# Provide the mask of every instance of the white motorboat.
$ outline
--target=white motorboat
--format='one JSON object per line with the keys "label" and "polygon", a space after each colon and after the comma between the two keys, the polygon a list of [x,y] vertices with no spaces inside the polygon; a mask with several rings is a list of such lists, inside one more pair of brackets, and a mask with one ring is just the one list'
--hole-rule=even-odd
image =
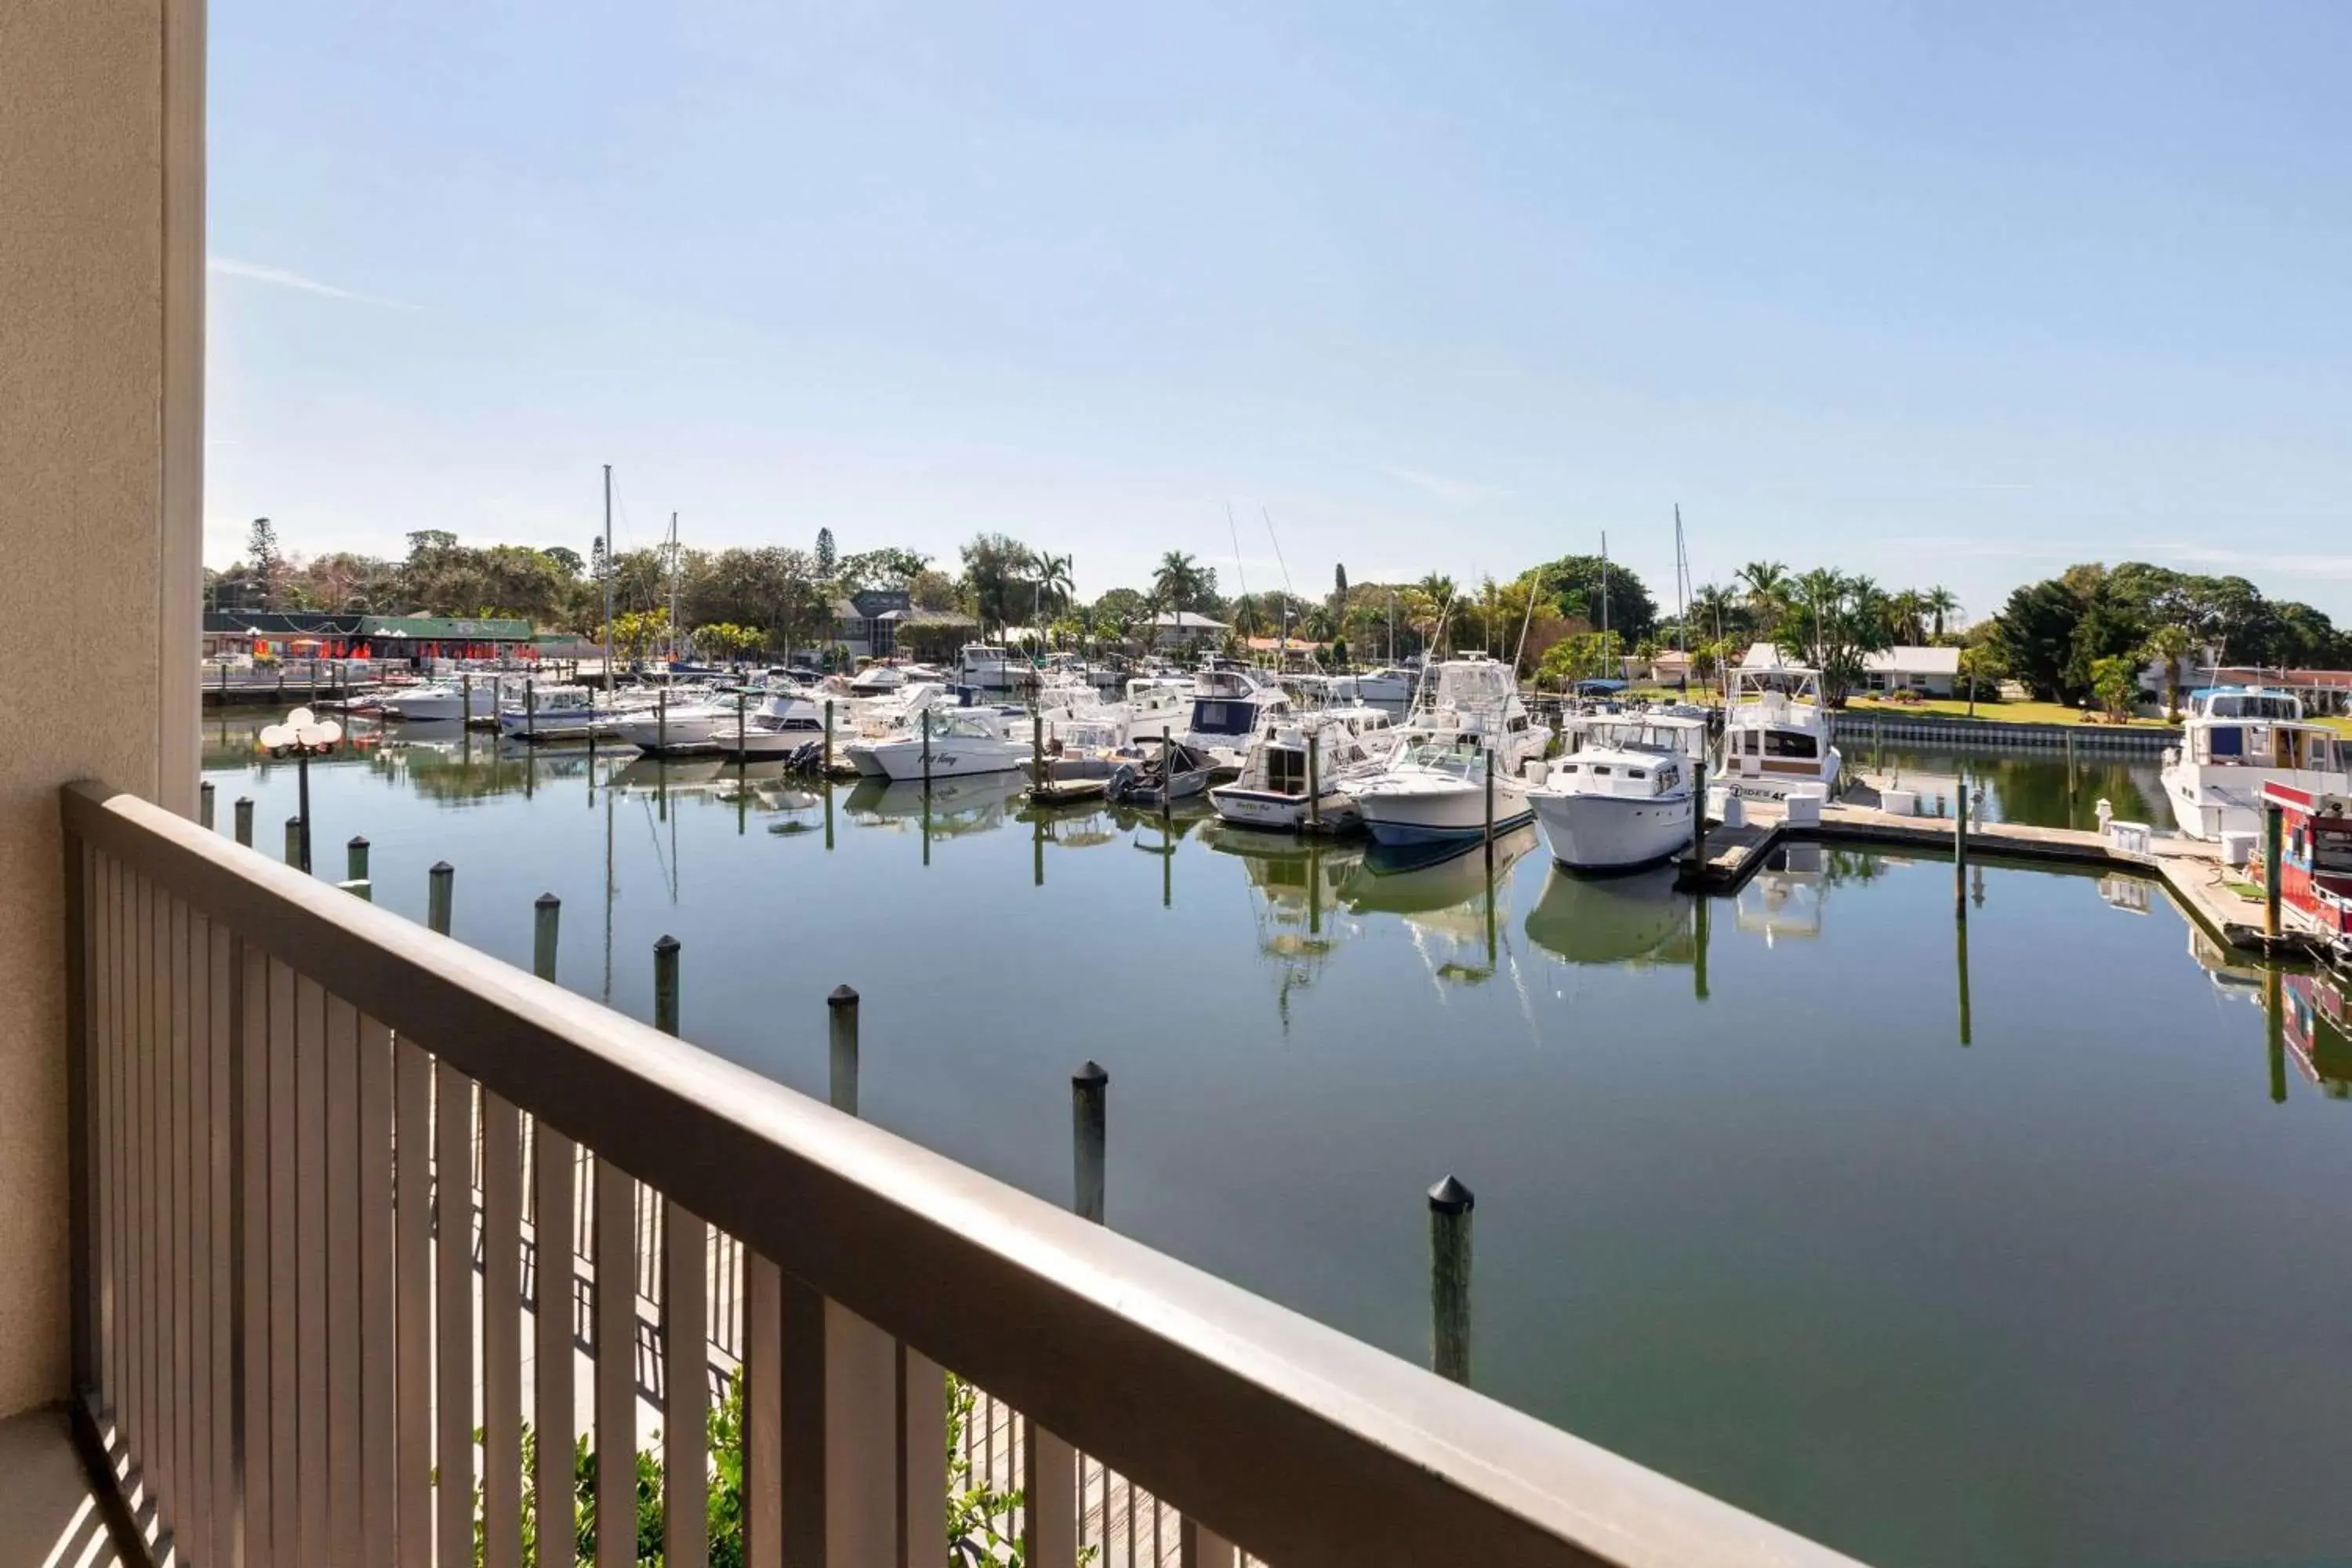
{"label": "white motorboat", "polygon": [[1532,816],[1526,780],[1503,771],[1491,752],[1467,739],[1450,742],[1424,742],[1403,748],[1381,772],[1349,782],[1346,787],[1373,839],[1381,845],[1402,847],[1477,840],[1492,826],[1496,833],[1526,824]]}
{"label": "white motorboat", "polygon": [[1346,684],[1344,691],[1335,691],[1334,696],[1347,695],[1360,702],[1397,705],[1409,702],[1412,697],[1416,678],[1415,671],[1400,667],[1384,667],[1380,668],[1342,678]]}
{"label": "white motorboat", "polygon": [[1229,771],[1210,753],[1179,740],[1161,744],[1156,738],[1146,741],[1139,737],[1135,756],[1114,764],[1106,781],[1105,795],[1111,802],[1146,808],[1163,809],[1178,800],[1192,798],[1205,793],[1220,773]]}
{"label": "white motorboat", "polygon": [[730,709],[725,724],[712,731],[710,748],[727,758],[791,757],[811,743],[822,744],[824,724],[822,710],[805,698],[777,695],[744,716],[740,731]]}
{"label": "white motorboat", "polygon": [[1026,683],[1034,672],[1012,651],[1003,647],[982,643],[967,644],[958,654],[957,678],[960,682],[983,691],[1003,691]]}
{"label": "white motorboat", "polygon": [[596,692],[583,685],[561,685],[532,688],[525,700],[502,702],[497,717],[500,734],[515,739],[564,740],[613,735],[619,722],[632,710],[598,703]]}
{"label": "white motorboat", "polygon": [[2273,689],[2230,687],[2197,693],[2183,723],[2183,745],[2167,750],[2159,775],[2179,829],[2190,837],[2216,841],[2225,833],[2258,833],[2262,826],[2262,785],[2273,782],[2315,795],[2352,795],[2352,742],[2325,726],[2305,721],[2300,698]]}
{"label": "white motorboat", "polygon": [[892,695],[907,685],[909,678],[902,668],[887,663],[874,663],[860,670],[849,682],[848,692],[855,697],[873,697]]}
{"label": "white motorboat", "polygon": [[1724,786],[1747,798],[1781,799],[1805,785],[1821,785],[1825,795],[1835,791],[1843,760],[1833,743],[1828,713],[1821,695],[1819,672],[1806,667],[1776,665],[1741,669],[1726,721],[1721,773]]}
{"label": "white motorboat", "polygon": [[870,744],[858,760],[863,772],[869,762],[884,775],[895,782],[1000,773],[1020,768],[1030,761],[1031,739],[1010,734],[1003,716],[987,710],[948,710],[933,714],[929,725],[913,733]]}
{"label": "white motorboat", "polygon": [[1191,710],[1181,721],[1169,721],[1170,735],[1195,752],[1202,752],[1223,767],[1238,770],[1243,761],[1243,750],[1273,721],[1289,719],[1292,710],[1290,700],[1281,688],[1262,680],[1253,672],[1238,668],[1204,668],[1195,674],[1191,694]]}
{"label": "white motorboat", "polygon": [[887,777],[873,755],[874,747],[919,735],[921,715],[928,710],[936,716],[953,710],[946,687],[934,682],[911,682],[893,696],[855,700],[845,719],[848,735],[839,750],[864,777]]}
{"label": "white motorboat", "polygon": [[616,738],[648,754],[691,754],[717,750],[721,739],[734,736],[740,716],[747,722],[760,717],[778,718],[789,710],[811,708],[795,685],[772,682],[755,700],[748,689],[735,693],[712,692],[706,698],[631,709],[617,719],[613,728]]}
{"label": "white motorboat", "polygon": [[1385,759],[1373,756],[1346,724],[1318,713],[1297,723],[1274,723],[1249,747],[1238,779],[1207,790],[1213,808],[1224,820],[1239,826],[1293,832],[1311,822],[1333,830],[1358,820],[1357,804],[1341,787],[1346,781],[1375,773]]}
{"label": "white motorboat", "polygon": [[1549,741],[1545,731],[1533,725],[1510,668],[1485,655],[1470,655],[1433,665],[1422,685],[1422,702],[1402,725],[1387,767],[1379,773],[1348,782],[1369,831],[1382,845],[1410,845],[1482,837],[1490,826],[1486,799],[1492,773],[1492,827],[1497,831],[1529,820],[1528,767],[1540,758]]}
{"label": "white motorboat", "polygon": [[455,722],[464,720],[494,718],[504,702],[521,702],[522,682],[519,678],[484,674],[467,680],[444,680],[386,691],[380,702],[383,718],[409,722]]}
{"label": "white motorboat", "polygon": [[1704,759],[1706,739],[1703,720],[1658,718],[1626,719],[1586,735],[1579,750],[1552,764],[1544,782],[1528,791],[1528,798],[1554,860],[1565,868],[1586,870],[1628,869],[1664,859],[1691,839],[1696,787],[1692,763]]}

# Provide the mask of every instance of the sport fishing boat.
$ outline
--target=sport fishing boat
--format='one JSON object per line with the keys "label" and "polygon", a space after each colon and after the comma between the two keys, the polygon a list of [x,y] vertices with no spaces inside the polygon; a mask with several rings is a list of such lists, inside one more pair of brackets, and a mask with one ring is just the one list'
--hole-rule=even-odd
{"label": "sport fishing boat", "polygon": [[1384,667],[1373,670],[1345,677],[1346,689],[1334,695],[1351,697],[1360,702],[1399,705],[1411,701],[1416,679],[1415,671],[1400,667]]}
{"label": "sport fishing boat", "polygon": [[1556,864],[1574,870],[1617,870],[1654,864],[1690,841],[1697,802],[1694,763],[1706,756],[1706,729],[1704,720],[1659,716],[1624,716],[1610,723],[1589,726],[1576,752],[1552,763],[1544,782],[1528,790],[1528,798]]}
{"label": "sport fishing boat", "polygon": [[599,704],[596,692],[583,685],[561,685],[533,688],[523,701],[503,701],[497,715],[500,734],[513,739],[567,740],[614,735],[619,722],[635,710]]}
{"label": "sport fishing boat", "polygon": [[485,672],[468,681],[445,679],[388,691],[380,701],[383,717],[412,723],[494,719],[504,702],[522,702],[523,679]]}
{"label": "sport fishing boat", "polygon": [[810,707],[796,684],[772,682],[758,690],[715,691],[704,699],[631,710],[617,719],[613,728],[616,738],[647,754],[692,754],[715,750],[721,737],[731,739],[738,726],[739,712],[747,723],[755,718],[782,716],[788,709]]}
{"label": "sport fishing boat", "polygon": [[1344,781],[1376,772],[1383,760],[1371,754],[1348,724],[1317,714],[1293,723],[1274,722],[1249,746],[1238,779],[1209,789],[1209,801],[1220,818],[1238,826],[1293,832],[1313,821],[1333,830],[1354,823],[1360,816],[1355,803],[1342,789]]}
{"label": "sport fishing boat", "polygon": [[1490,827],[1498,832],[1530,820],[1528,768],[1541,757],[1549,737],[1532,723],[1510,668],[1482,654],[1444,660],[1432,668],[1423,686],[1423,701],[1406,720],[1388,764],[1379,773],[1346,782],[1368,830],[1381,845],[1420,845],[1481,838]]}
{"label": "sport fishing boat", "polygon": [[1171,726],[1172,738],[1226,769],[1238,771],[1244,748],[1272,722],[1291,718],[1292,702],[1281,688],[1244,668],[1202,668],[1194,676],[1190,715]]}
{"label": "sport fishing boat", "polygon": [[870,744],[860,756],[859,766],[863,772],[868,761],[890,781],[903,782],[1008,772],[1027,765],[1031,752],[1030,738],[1010,734],[1004,717],[990,710],[972,709],[935,711],[927,729]]}
{"label": "sport fishing boat", "polygon": [[2320,724],[2305,721],[2301,700],[2286,690],[2229,686],[2196,694],[2183,724],[2183,745],[2167,750],[2159,775],[2181,832],[2193,838],[2216,841],[2225,833],[2260,831],[2263,787],[2274,782],[2305,793],[2352,794],[2352,742]]}
{"label": "sport fishing boat", "polygon": [[1736,794],[1748,798],[1782,799],[1801,786],[1819,784],[1826,794],[1835,790],[1843,760],[1833,743],[1828,713],[1821,694],[1819,671],[1802,666],[1777,665],[1741,668],[1725,724],[1722,783]]}

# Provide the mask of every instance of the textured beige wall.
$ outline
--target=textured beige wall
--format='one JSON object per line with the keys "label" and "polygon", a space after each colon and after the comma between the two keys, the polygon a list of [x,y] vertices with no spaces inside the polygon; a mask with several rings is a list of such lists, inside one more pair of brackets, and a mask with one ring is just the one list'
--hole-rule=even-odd
{"label": "textured beige wall", "polygon": [[0,0],[0,1415],[66,1394],[68,1382],[65,1023],[57,785],[92,775],[184,808],[194,792],[194,570],[200,546],[202,231],[201,8],[173,0]]}

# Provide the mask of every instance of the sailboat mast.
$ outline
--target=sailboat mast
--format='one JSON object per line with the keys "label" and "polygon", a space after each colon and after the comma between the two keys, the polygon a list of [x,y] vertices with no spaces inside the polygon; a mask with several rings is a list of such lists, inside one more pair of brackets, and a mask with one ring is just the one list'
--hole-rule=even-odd
{"label": "sailboat mast", "polygon": [[677,521],[677,512],[674,510],[670,521],[668,550],[670,574],[670,587],[668,626],[668,642],[671,661],[675,662],[678,656],[679,645],[678,601],[680,569]]}
{"label": "sailboat mast", "polygon": [[1677,627],[1677,649],[1684,656],[1687,673],[1686,603],[1685,595],[1686,563],[1685,554],[1683,527],[1677,502],[1674,507],[1676,563]]}
{"label": "sailboat mast", "polygon": [[604,655],[603,665],[604,683],[608,695],[614,689],[613,584],[614,566],[614,542],[612,533],[612,507],[611,464],[603,465],[604,480]]}
{"label": "sailboat mast", "polygon": [[1606,531],[1602,531],[1601,537],[1601,632],[1600,649],[1603,662],[1604,679],[1617,679],[1605,673],[1611,661],[1611,647],[1609,638],[1609,562]]}

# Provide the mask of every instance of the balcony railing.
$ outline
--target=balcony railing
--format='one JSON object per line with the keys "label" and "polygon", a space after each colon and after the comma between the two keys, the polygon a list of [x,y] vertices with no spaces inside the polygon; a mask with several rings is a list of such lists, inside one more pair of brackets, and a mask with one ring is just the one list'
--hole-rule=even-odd
{"label": "balcony railing", "polygon": [[[660,1437],[644,1485],[669,1568],[740,1554],[746,1563],[857,1568],[950,1562],[950,1520],[984,1482],[1021,1498],[986,1500],[973,1551],[1040,1567],[1158,1564],[1830,1564],[1845,1558],[131,798],[79,784],[64,791],[74,1142],[74,1365],[79,1394],[149,1533],[187,1564],[514,1565],[572,1560],[562,1542],[579,1527],[599,1568],[640,1561],[636,1510],[597,1507],[592,1531],[573,1512],[580,1499],[638,1499],[640,1384],[660,1391]],[[583,1281],[587,1311],[535,1310],[550,1280]],[[740,1426],[709,1423],[716,1364]],[[462,1208],[436,1178],[464,1172]]]}

